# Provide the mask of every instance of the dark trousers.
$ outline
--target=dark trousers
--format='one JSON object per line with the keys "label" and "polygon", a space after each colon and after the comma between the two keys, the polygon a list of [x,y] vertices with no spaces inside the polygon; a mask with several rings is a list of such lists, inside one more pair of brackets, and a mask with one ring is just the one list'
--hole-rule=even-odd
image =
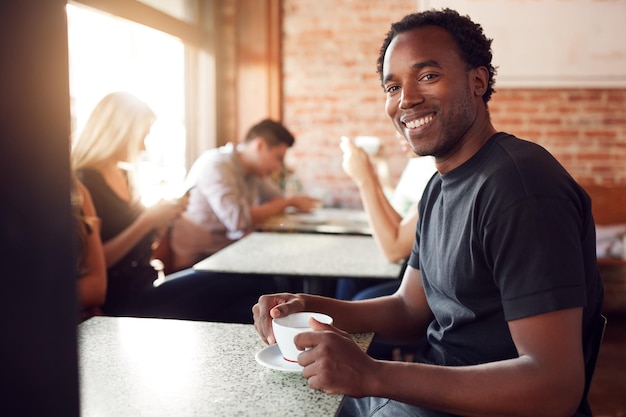
{"label": "dark trousers", "polygon": [[156,287],[146,288],[129,307],[125,315],[141,317],[151,317],[253,324],[252,308],[261,295],[276,292],[280,289],[277,284],[272,278],[254,276],[226,275],[187,269],[167,276],[165,281]]}

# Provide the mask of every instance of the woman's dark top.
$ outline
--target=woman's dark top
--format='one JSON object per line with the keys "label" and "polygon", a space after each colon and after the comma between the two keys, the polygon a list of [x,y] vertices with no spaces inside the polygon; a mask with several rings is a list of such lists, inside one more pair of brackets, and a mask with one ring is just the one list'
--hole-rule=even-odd
{"label": "woman's dark top", "polygon": [[[107,269],[108,281],[107,293],[105,303],[102,307],[103,312],[108,315],[124,315],[132,312],[134,300],[145,290],[152,287],[154,281],[157,277],[157,273],[150,264],[152,253],[152,244],[155,233],[154,231],[144,236],[122,259]],[[128,202],[123,200],[108,186],[103,177],[98,171],[90,169],[82,169],[77,172],[78,177],[87,188],[91,194],[97,214],[101,221],[101,236],[103,244],[116,236],[132,224],[144,210],[139,202]]]}

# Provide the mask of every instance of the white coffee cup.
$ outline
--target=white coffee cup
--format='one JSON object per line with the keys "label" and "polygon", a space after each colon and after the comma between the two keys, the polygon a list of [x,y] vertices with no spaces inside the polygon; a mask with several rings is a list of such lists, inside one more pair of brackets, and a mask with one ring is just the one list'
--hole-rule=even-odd
{"label": "white coffee cup", "polygon": [[363,149],[367,153],[371,155],[375,155],[379,150],[381,143],[380,139],[375,136],[356,136],[354,140],[355,145]]}
{"label": "white coffee cup", "polygon": [[284,317],[276,318],[272,320],[272,329],[279,349],[284,359],[290,362],[297,362],[298,356],[302,351],[297,348],[294,342],[295,336],[301,332],[310,331],[309,318],[313,317],[319,322],[332,325],[334,320],[329,316],[323,313],[307,312],[297,312]]}

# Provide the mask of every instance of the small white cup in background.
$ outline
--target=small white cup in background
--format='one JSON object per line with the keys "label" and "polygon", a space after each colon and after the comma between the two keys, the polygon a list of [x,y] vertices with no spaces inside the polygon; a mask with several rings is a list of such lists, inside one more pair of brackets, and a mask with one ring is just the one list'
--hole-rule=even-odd
{"label": "small white cup in background", "polygon": [[280,351],[284,359],[290,362],[297,362],[297,357],[302,351],[298,350],[294,342],[294,337],[299,333],[311,330],[308,322],[310,317],[314,317],[318,321],[332,326],[334,320],[329,316],[323,313],[307,312],[297,312],[284,317],[276,318],[272,320],[272,327],[274,335]]}
{"label": "small white cup in background", "polygon": [[367,153],[371,155],[375,155],[380,150],[381,142],[379,138],[375,136],[356,136],[354,140],[355,145],[363,149]]}

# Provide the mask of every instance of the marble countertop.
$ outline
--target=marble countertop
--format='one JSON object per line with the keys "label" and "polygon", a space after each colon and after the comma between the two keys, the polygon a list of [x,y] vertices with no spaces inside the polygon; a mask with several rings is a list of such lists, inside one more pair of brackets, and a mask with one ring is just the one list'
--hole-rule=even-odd
{"label": "marble countertop", "polygon": [[369,278],[392,279],[398,278],[402,264],[389,262],[379,249],[371,236],[364,236],[300,233],[254,232],[194,265],[194,269],[226,273],[234,273],[331,278]]}
{"label": "marble countertop", "polygon": [[[81,416],[86,417],[236,416],[334,416],[340,404],[343,396],[326,394],[309,388],[301,373],[288,373],[267,368],[256,362],[254,354],[265,347],[252,325],[200,322],[176,320],[117,317],[94,317],[79,325],[79,363],[81,390]],[[355,339],[365,351],[372,335],[354,335]]]}

